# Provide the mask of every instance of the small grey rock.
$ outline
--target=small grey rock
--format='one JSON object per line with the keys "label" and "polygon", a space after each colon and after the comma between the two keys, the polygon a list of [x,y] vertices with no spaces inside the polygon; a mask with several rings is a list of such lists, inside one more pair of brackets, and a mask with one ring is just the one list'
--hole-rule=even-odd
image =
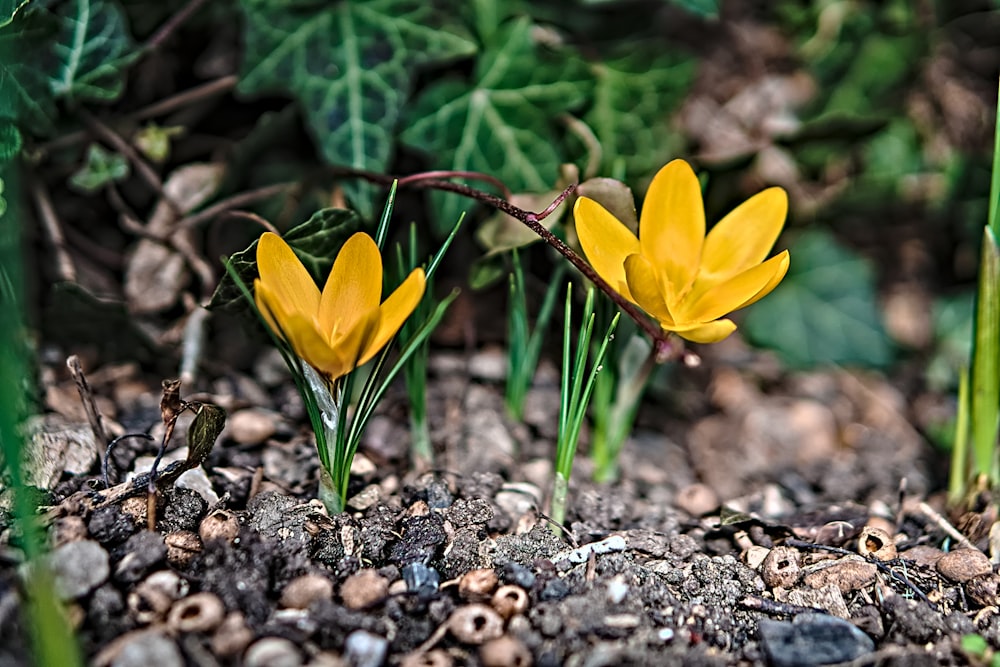
{"label": "small grey rock", "polygon": [[180,651],[174,641],[158,631],[140,631],[126,643],[112,662],[110,667],[146,667],[153,664],[159,667],[183,667],[185,663]]}
{"label": "small grey rock", "polygon": [[54,574],[56,589],[61,599],[66,600],[82,597],[106,581],[110,573],[109,555],[97,541],[82,540],[65,544],[57,548],[49,555],[48,562]]}
{"label": "small grey rock", "polygon": [[822,614],[805,613],[797,616],[792,622],[763,619],[759,625],[761,643],[773,667],[804,667],[849,662],[874,651],[874,641],[862,631],[849,622],[839,618]]}
{"label": "small grey rock", "polygon": [[350,667],[381,667],[385,660],[388,649],[388,643],[386,639],[378,635],[362,630],[353,631],[345,640],[345,656]]}

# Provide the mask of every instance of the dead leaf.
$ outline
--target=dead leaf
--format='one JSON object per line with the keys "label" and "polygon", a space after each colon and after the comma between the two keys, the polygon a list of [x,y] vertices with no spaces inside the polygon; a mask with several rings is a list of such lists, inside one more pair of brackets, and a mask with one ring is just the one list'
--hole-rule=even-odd
{"label": "dead leaf", "polygon": [[[189,272],[181,255],[164,244],[148,239],[142,239],[138,244],[135,251],[128,259],[124,283],[126,300],[131,312],[138,314],[149,314],[163,311],[173,306],[189,279]],[[164,192],[183,214],[189,213],[210,200],[218,190],[224,176],[225,166],[221,164],[201,163],[186,165],[175,170],[164,184]],[[168,201],[161,200],[157,205],[147,225],[147,230],[156,237],[167,238],[173,233],[190,234],[190,230],[173,231],[179,217]]]}

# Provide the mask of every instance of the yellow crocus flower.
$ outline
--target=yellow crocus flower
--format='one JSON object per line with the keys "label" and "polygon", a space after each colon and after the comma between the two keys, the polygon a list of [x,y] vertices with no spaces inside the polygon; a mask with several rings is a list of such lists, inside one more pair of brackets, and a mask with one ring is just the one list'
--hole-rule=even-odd
{"label": "yellow crocus flower", "polygon": [[725,315],[750,304],[770,293],[784,277],[790,264],[788,250],[764,261],[784,226],[788,205],[786,191],[774,186],[753,196],[728,214],[707,233],[701,187],[693,170],[684,160],[674,160],[659,170],[650,185],[640,217],[638,238],[619,220],[594,200],[580,196],[574,207],[577,234],[585,254],[594,270],[615,290],[657,320],[662,329],[697,343],[721,342],[737,328]]}
{"label": "yellow crocus flower", "polygon": [[385,301],[380,304],[383,278],[381,254],[373,239],[365,233],[356,233],[346,241],[337,256],[322,292],[287,243],[278,235],[268,232],[259,239],[256,256],[259,278],[254,280],[254,297],[258,308],[273,331],[286,340],[297,355],[332,382],[373,358],[396,333],[416,307],[425,290],[425,276],[422,268],[415,269]]}

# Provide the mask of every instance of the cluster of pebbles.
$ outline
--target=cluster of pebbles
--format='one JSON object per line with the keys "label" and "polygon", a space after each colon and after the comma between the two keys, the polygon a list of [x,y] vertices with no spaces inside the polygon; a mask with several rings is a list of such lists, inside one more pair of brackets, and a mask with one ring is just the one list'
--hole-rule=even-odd
{"label": "cluster of pebbles", "polygon": [[[898,552],[887,522],[871,520],[858,529],[846,524],[838,547],[784,537],[764,547],[763,532],[721,528],[717,519],[688,522],[686,533],[627,528],[573,549],[541,522],[519,534],[497,535],[487,528],[502,509],[493,498],[466,497],[430,474],[394,508],[380,502],[364,510],[330,518],[316,503],[269,491],[252,496],[243,511],[209,506],[194,492],[175,488],[162,495],[156,532],[147,531],[144,498],[57,518],[49,531],[54,547],[49,557],[59,591],[91,664],[115,667],[205,664],[349,666],[353,667],[479,665],[490,666],[652,664],[829,664],[868,659],[962,664],[961,636],[979,632],[991,643],[1000,639],[997,611],[999,578],[988,558],[978,549],[939,550],[922,545]],[[16,622],[17,590],[10,571],[0,594],[2,652],[12,665],[24,659],[23,628]],[[710,555],[709,543],[718,548],[720,533],[734,546],[729,554]]]}

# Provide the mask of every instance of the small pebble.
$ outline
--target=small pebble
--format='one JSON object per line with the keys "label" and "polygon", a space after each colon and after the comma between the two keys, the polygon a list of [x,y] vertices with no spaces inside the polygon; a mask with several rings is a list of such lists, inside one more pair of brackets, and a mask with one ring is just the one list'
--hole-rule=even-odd
{"label": "small pebble", "polygon": [[720,504],[719,498],[715,491],[707,485],[702,483],[693,483],[683,488],[677,493],[675,501],[678,506],[693,517],[700,517],[716,510]]}
{"label": "small pebble", "polygon": [[501,579],[506,583],[519,586],[525,589],[529,589],[533,588],[536,577],[532,570],[525,566],[513,561],[508,561],[503,566],[501,572]]}
{"label": "small pebble", "polygon": [[361,610],[385,598],[388,592],[389,581],[372,568],[360,570],[346,578],[340,589],[340,597],[345,607],[354,610]]}
{"label": "small pebble", "polygon": [[297,609],[306,609],[314,602],[321,600],[331,600],[333,595],[333,583],[327,578],[318,574],[306,574],[291,580],[282,591],[279,604],[283,607]]}
{"label": "small pebble", "polygon": [[90,540],[81,540],[67,543],[53,550],[47,558],[47,562],[53,573],[57,593],[62,600],[69,600],[82,597],[105,582],[110,574],[109,554],[98,542]]}
{"label": "small pebble", "polygon": [[603,540],[587,544],[575,549],[559,553],[551,559],[554,564],[564,560],[576,564],[586,563],[592,554],[599,555],[623,551],[628,547],[625,538],[619,535],[614,535]]}
{"label": "small pebble", "polygon": [[232,440],[239,444],[256,445],[263,443],[277,432],[279,415],[271,411],[258,408],[251,408],[236,411],[229,415],[226,426],[226,432]]}
{"label": "small pebble", "polygon": [[248,647],[243,657],[243,666],[248,667],[301,667],[304,663],[303,658],[295,643],[287,639],[276,637],[265,637],[255,642]]}
{"label": "small pebble", "polygon": [[407,590],[417,595],[419,598],[428,599],[432,597],[437,593],[440,583],[440,576],[436,570],[427,566],[422,563],[417,562],[405,565],[402,569],[402,575],[407,586]]}
{"label": "small pebble", "polygon": [[449,654],[445,651],[441,649],[435,649],[425,652],[418,649],[406,654],[402,659],[400,663],[400,667],[451,667],[454,662]]}
{"label": "small pebble", "polygon": [[197,534],[191,531],[182,530],[169,533],[163,538],[166,546],[166,561],[172,566],[183,569],[187,567],[202,550],[203,546],[201,540]]}
{"label": "small pebble", "polygon": [[254,638],[253,632],[247,625],[244,615],[237,610],[227,615],[213,636],[211,644],[211,648],[214,654],[223,658],[233,657],[242,653]]}
{"label": "small pebble", "polygon": [[962,583],[972,579],[992,572],[992,566],[987,556],[977,549],[957,549],[943,555],[936,563],[936,567],[939,573],[954,582]]}
{"label": "small pebble", "polygon": [[843,559],[827,566],[812,570],[804,574],[803,579],[804,583],[814,589],[820,589],[831,583],[835,584],[844,595],[859,590],[874,583],[878,570],[875,564],[853,557]]}
{"label": "small pebble", "polygon": [[608,582],[607,589],[607,599],[610,604],[615,605],[621,604],[624,601],[630,590],[630,586],[621,575],[617,575]]}
{"label": "small pebble", "polygon": [[388,650],[388,641],[380,636],[364,630],[356,630],[346,637],[344,654],[349,664],[353,667],[381,667],[386,657]]}
{"label": "small pebble", "polygon": [[534,658],[528,648],[518,639],[510,635],[505,635],[494,639],[488,640],[480,646],[479,655],[483,667],[532,667]]}
{"label": "small pebble", "polygon": [[167,570],[161,570],[150,575],[130,592],[127,599],[129,610],[137,622],[141,624],[146,624],[159,621],[164,618],[175,601],[185,596],[189,588],[188,583],[173,571]]}
{"label": "small pebble", "polygon": [[216,629],[223,621],[225,617],[225,608],[218,596],[207,592],[201,592],[186,597],[178,601],[171,607],[167,619],[167,625],[172,631],[182,633],[206,633]]}
{"label": "small pebble", "polygon": [[797,582],[801,574],[800,564],[800,553],[794,548],[783,546],[777,546],[771,549],[761,564],[760,575],[766,585],[772,588],[789,588]]}
{"label": "small pebble", "polygon": [[505,620],[509,619],[516,615],[525,613],[528,607],[529,601],[526,591],[520,587],[508,584],[498,588],[492,597],[490,603],[493,609]]}
{"label": "small pebble", "polygon": [[556,601],[561,600],[570,594],[570,585],[562,579],[555,578],[547,581],[539,595],[540,600],[545,601]]}
{"label": "small pebble", "polygon": [[805,613],[797,616],[791,622],[763,619],[758,623],[761,643],[772,667],[800,667],[804,665],[821,665],[850,662],[873,652],[875,647],[872,639],[851,623],[842,619],[822,614]]}
{"label": "small pebble", "polygon": [[148,667],[152,665],[159,667],[184,667],[185,662],[181,653],[175,642],[157,630],[139,631],[123,644],[117,655],[111,663],[111,667]]}
{"label": "small pebble", "polygon": [[448,628],[454,637],[463,643],[479,645],[488,640],[500,637],[503,633],[503,620],[499,614],[490,607],[482,604],[474,603],[457,608],[450,616],[448,622]]}
{"label": "small pebble", "polygon": [[494,570],[490,568],[468,570],[460,577],[458,585],[459,596],[466,601],[481,602],[488,600],[497,586],[498,578]]}
{"label": "small pebble", "polygon": [[124,546],[125,555],[120,559],[115,569],[115,579],[124,583],[133,583],[139,581],[156,565],[165,561],[168,553],[168,548],[164,542],[164,538],[158,533],[145,530],[130,537],[126,542]]}
{"label": "small pebble", "polygon": [[935,568],[939,559],[945,554],[940,549],[927,545],[918,545],[900,553],[901,558],[914,561],[918,565]]}
{"label": "small pebble", "polygon": [[220,540],[233,544],[238,537],[240,530],[240,523],[238,518],[232,511],[224,509],[217,509],[205,517],[199,524],[198,534],[203,541]]}
{"label": "small pebble", "polygon": [[858,540],[858,551],[860,555],[882,561],[889,561],[897,558],[897,550],[891,536],[884,529],[867,524],[862,530]]}
{"label": "small pebble", "polygon": [[1000,576],[992,572],[972,579],[965,583],[965,589],[968,596],[984,607],[993,607],[1000,604]]}

